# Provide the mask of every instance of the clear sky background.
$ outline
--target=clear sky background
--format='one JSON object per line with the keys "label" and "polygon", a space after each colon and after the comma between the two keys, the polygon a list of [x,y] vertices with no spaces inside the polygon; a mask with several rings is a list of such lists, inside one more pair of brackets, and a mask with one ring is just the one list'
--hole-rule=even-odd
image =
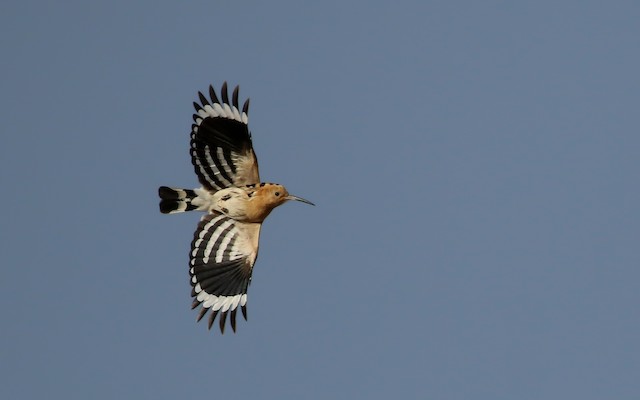
{"label": "clear sky background", "polygon": [[[635,1],[503,1],[307,2],[155,1],[4,1],[0,7],[0,186],[0,312],[0,399],[115,399],[248,399],[640,399],[640,160],[640,4]],[[249,322],[239,321],[237,334],[209,332],[191,308],[187,253],[200,214],[162,216],[158,211],[157,186],[197,187],[187,148],[193,101],[212,82],[218,89],[224,80],[241,85],[241,98],[251,97],[250,125],[264,180],[286,184],[291,192],[316,202],[316,208],[293,202],[278,209],[266,221],[248,302]]]}

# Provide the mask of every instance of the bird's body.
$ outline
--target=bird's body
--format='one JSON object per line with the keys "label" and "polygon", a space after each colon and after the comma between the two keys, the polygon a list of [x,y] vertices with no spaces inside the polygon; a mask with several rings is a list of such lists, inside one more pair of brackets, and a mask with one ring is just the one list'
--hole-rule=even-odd
{"label": "bird's body", "polygon": [[257,160],[254,152],[248,127],[248,99],[240,112],[238,100],[238,86],[234,91],[231,103],[228,97],[226,81],[221,90],[222,101],[219,101],[212,87],[209,88],[211,102],[200,92],[199,96],[202,104],[194,103],[195,111],[191,137],[191,153],[193,165],[202,187],[193,190],[170,188],[163,186],[159,188],[160,212],[167,214],[196,210],[206,212],[195,232],[190,254],[190,270],[192,288],[193,308],[202,305],[198,321],[210,310],[209,329],[219,313],[220,329],[224,333],[226,318],[229,313],[232,330],[236,330],[236,314],[239,306],[246,320],[247,290],[258,253],[261,224],[273,209],[289,200],[296,200],[312,204],[308,201],[289,194],[284,186],[271,183],[260,182]]}

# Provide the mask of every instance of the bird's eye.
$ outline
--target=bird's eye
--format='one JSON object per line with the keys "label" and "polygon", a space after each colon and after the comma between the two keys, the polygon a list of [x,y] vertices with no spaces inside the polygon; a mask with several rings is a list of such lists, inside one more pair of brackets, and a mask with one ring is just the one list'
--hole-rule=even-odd
{"label": "bird's eye", "polygon": [[281,193],[276,191],[274,194],[276,195],[274,196],[279,196],[280,194]]}

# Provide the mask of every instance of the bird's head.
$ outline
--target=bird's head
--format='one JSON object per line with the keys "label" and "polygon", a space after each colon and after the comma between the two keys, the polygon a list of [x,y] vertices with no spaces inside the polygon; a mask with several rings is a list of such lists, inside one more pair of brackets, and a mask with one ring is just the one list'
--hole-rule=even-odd
{"label": "bird's head", "polygon": [[261,183],[257,191],[257,195],[264,207],[272,209],[290,200],[296,200],[307,204],[314,205],[312,202],[297,196],[291,195],[284,186],[278,184],[266,183]]}
{"label": "bird's head", "polygon": [[308,204],[315,205],[309,201],[299,197],[291,195],[284,186],[271,183],[259,183],[261,184],[247,185],[246,189],[250,198],[246,212],[246,220],[253,222],[262,222],[274,208],[290,200],[300,201]]}

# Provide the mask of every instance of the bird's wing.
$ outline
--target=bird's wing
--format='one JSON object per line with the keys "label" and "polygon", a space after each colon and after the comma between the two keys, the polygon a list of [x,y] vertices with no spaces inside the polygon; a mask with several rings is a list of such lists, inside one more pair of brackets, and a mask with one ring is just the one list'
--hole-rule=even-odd
{"label": "bird's wing", "polygon": [[190,152],[195,171],[201,184],[209,190],[215,191],[232,186],[241,186],[260,183],[257,159],[252,145],[251,136],[248,126],[248,118],[249,98],[245,102],[240,112],[238,98],[239,86],[235,88],[230,102],[225,81],[221,90],[221,102],[218,98],[212,86],[209,87],[210,101],[199,91],[199,97],[202,104],[194,103],[196,112],[193,116],[194,122],[191,133]]}
{"label": "bird's wing", "polygon": [[191,248],[190,259],[190,271],[193,301],[192,308],[202,305],[198,318],[198,322],[211,309],[208,326],[210,330],[217,315],[220,314],[219,323],[223,334],[227,315],[230,314],[230,322],[234,333],[236,329],[236,314],[239,306],[246,321],[247,290],[251,279],[252,270],[257,256],[260,229],[261,225],[256,223],[243,223],[220,214],[211,213],[204,216],[201,220],[195,233]]}

